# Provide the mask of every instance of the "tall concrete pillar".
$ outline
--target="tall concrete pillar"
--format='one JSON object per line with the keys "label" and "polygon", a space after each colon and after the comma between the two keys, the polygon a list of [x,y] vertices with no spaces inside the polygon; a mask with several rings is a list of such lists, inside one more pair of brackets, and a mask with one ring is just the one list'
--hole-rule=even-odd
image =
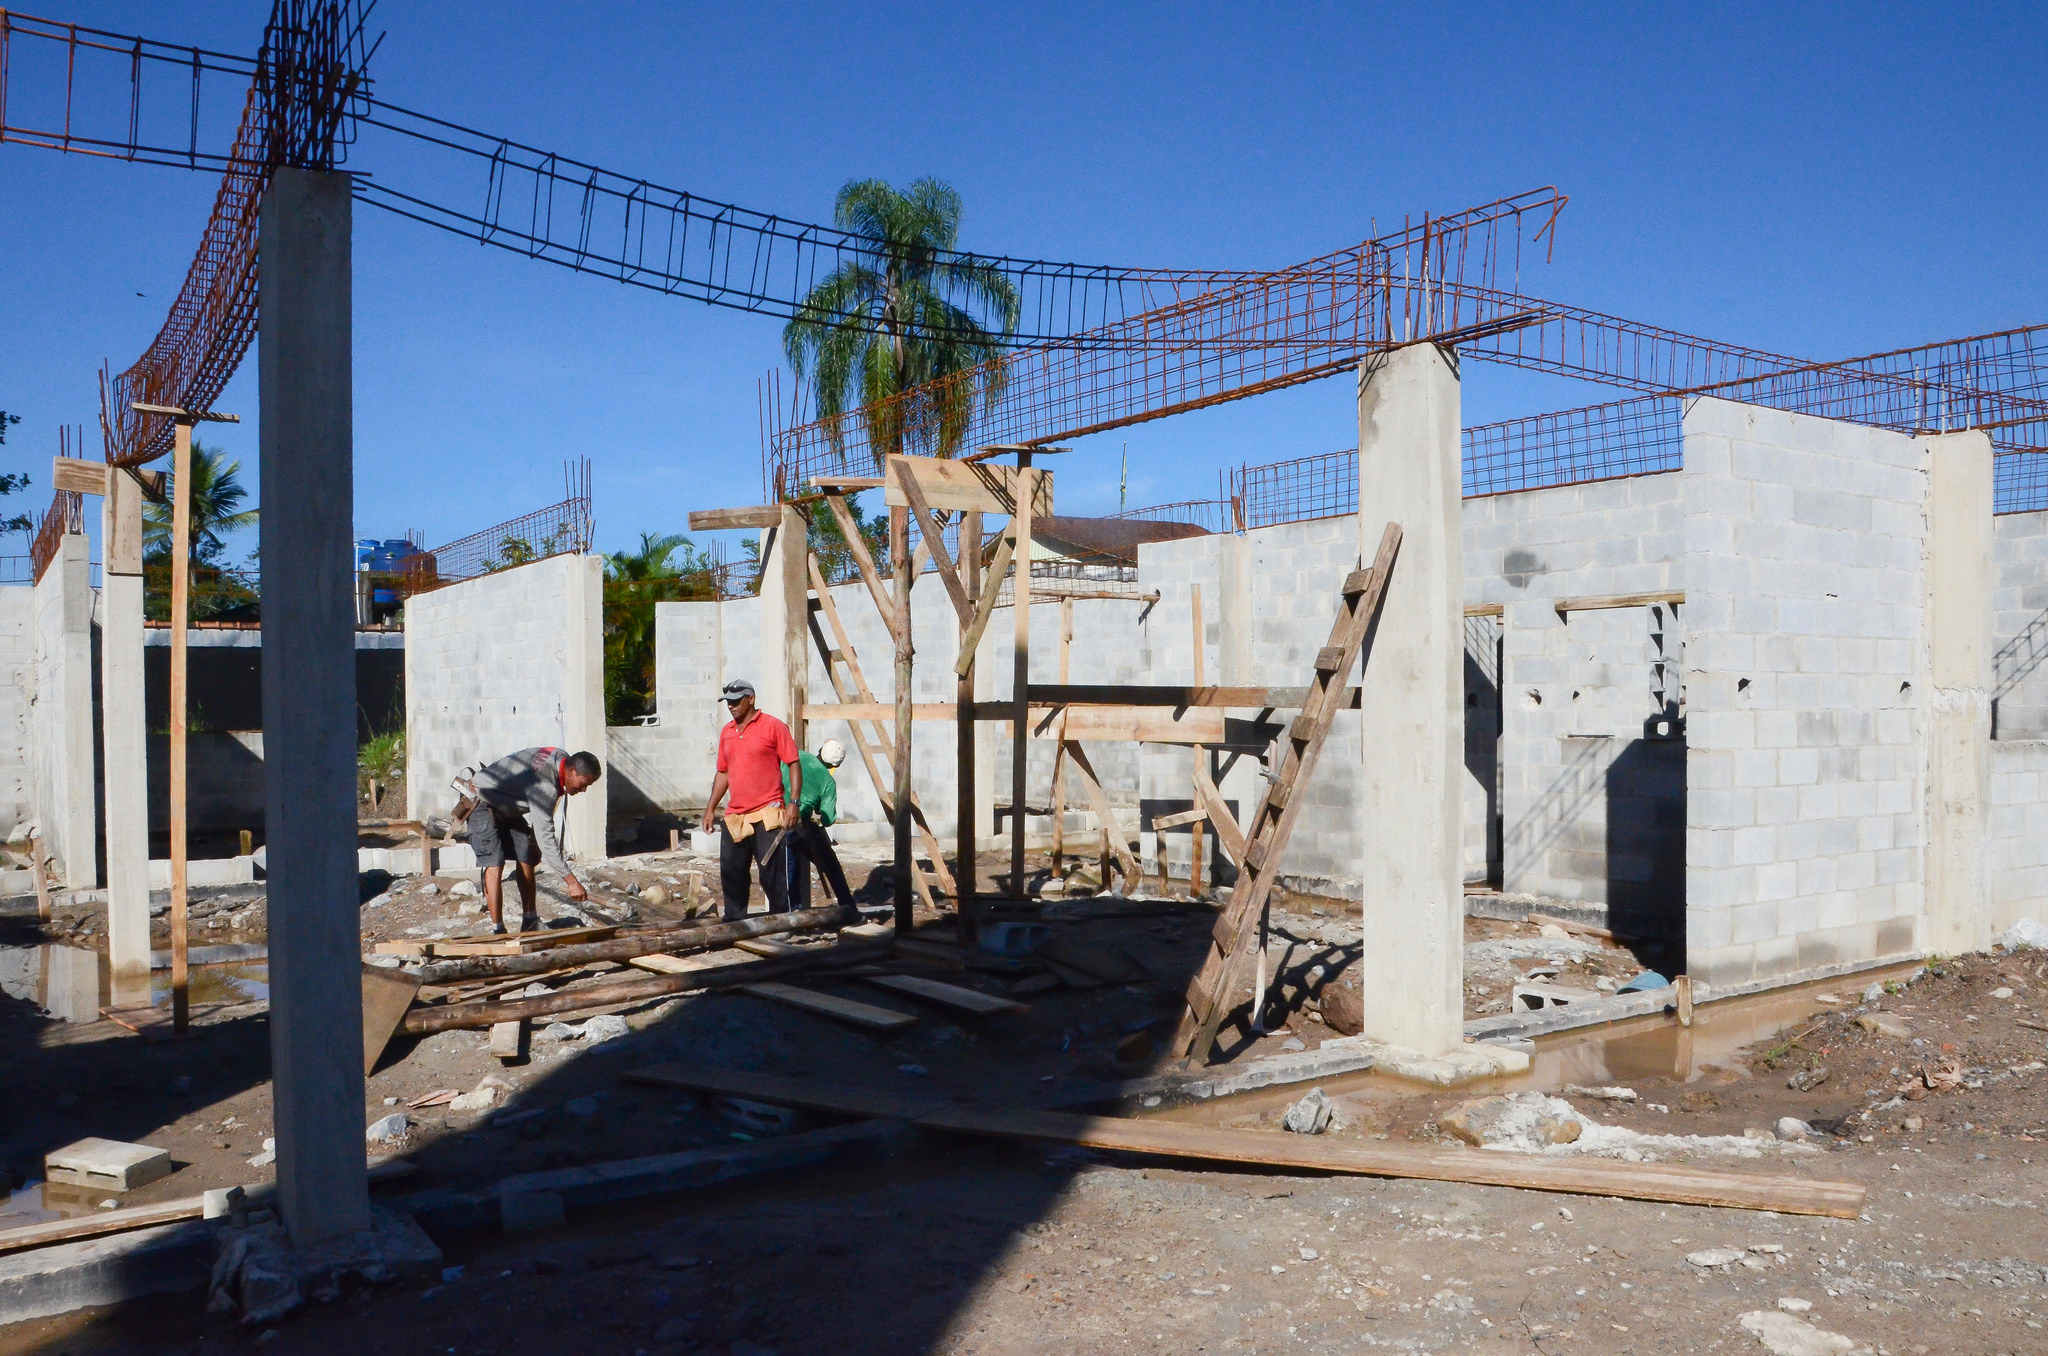
{"label": "tall concrete pillar", "polygon": [[1985,852],[1990,801],[1992,628],[1993,454],[1987,434],[1967,432],[1929,438],[1925,621],[1928,690],[1923,723],[1927,776],[1928,851],[1921,948],[1946,955],[1988,946],[1990,938]]}
{"label": "tall concrete pillar", "polygon": [[142,490],[132,475],[113,470],[102,502],[101,707],[110,961],[114,1006],[148,1002],[150,965],[148,852],[149,848],[144,663],[144,594],[142,570]]}
{"label": "tall concrete pillar", "polygon": [[71,889],[92,889],[98,886],[91,673],[91,627],[93,603],[89,580],[89,541],[82,533],[67,532],[60,538],[56,554],[33,589],[34,681],[30,712],[35,819],[47,850],[55,859],[64,884]]}
{"label": "tall concrete pillar", "polygon": [[1360,806],[1365,947],[1361,961],[1366,1037],[1438,1054],[1462,1044],[1462,960],[1461,787],[1463,775],[1463,690],[1460,383],[1455,354],[1424,343],[1362,363],[1359,378],[1360,553],[1369,564],[1388,521],[1401,523],[1404,535],[1362,682],[1363,775]]}
{"label": "tall concrete pillar", "polygon": [[[564,690],[561,697],[562,721],[561,746],[571,751],[588,750],[605,763],[607,779],[612,776],[604,699],[603,556],[593,554],[571,558],[565,583],[566,606],[563,621],[566,634]],[[597,862],[607,857],[609,783],[603,782],[585,793],[569,798],[563,815],[569,846],[579,860]]]}
{"label": "tall concrete pillar", "polygon": [[278,1195],[286,1228],[301,1246],[365,1229],[369,1222],[365,1161],[356,839],[352,427],[351,197],[346,174],[283,169],[274,174],[261,208],[260,359],[263,672],[272,1044]]}
{"label": "tall concrete pillar", "polygon": [[808,614],[807,529],[801,512],[785,504],[780,525],[760,532],[760,649],[755,672],[720,674],[720,684],[734,677],[747,677],[756,685],[758,708],[785,721],[800,745],[805,741],[800,709],[807,699],[811,641],[807,629]]}

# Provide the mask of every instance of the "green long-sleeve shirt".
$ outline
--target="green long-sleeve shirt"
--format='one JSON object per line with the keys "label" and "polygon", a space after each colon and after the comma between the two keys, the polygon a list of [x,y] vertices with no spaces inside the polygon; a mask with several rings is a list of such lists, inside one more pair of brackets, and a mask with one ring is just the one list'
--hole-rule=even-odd
{"label": "green long-sleeve shirt", "polygon": [[[837,804],[836,784],[832,772],[815,754],[807,750],[800,753],[798,764],[802,772],[802,787],[797,806],[800,815],[814,816],[822,825],[830,826],[835,823]],[[781,773],[785,800],[789,797],[790,786],[789,765],[784,764]]]}

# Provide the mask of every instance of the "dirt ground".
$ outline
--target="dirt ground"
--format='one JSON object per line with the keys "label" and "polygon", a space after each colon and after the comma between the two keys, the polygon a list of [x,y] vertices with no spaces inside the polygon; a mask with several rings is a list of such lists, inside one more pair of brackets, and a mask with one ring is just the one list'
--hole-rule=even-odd
{"label": "dirt ground", "polygon": [[[198,1295],[0,1329],[0,1352],[194,1352],[259,1343],[279,1352],[640,1353],[1259,1351],[1739,1352],[1769,1350],[1799,1323],[1843,1338],[1812,1351],[2023,1353],[2048,1350],[2048,1163],[2048,956],[1983,955],[1703,1007],[1689,1032],[1660,1017],[1538,1039],[1529,1076],[1443,1092],[1368,1073],[1327,1080],[1339,1136],[1451,1143],[1441,1126],[1458,1102],[1499,1093],[1544,1090],[1612,1131],[1554,1149],[1861,1181],[1871,1189],[1863,1220],[1839,1221],[1440,1184],[1196,1169],[1122,1156],[938,1140],[866,1170],[817,1171],[577,1217],[554,1233],[441,1238],[450,1271],[436,1285],[366,1289],[253,1332],[202,1312]],[[623,1082],[621,1070],[680,1059],[1012,1106],[1057,1105],[1163,1065],[1134,1049],[1174,1015],[1212,916],[1194,911],[1053,923],[1072,946],[1136,963],[1129,983],[1030,991],[1031,1011],[971,1025],[849,979],[805,984],[921,1016],[905,1033],[881,1037],[739,993],[706,993],[626,1010],[629,1035],[599,1044],[537,1035],[529,1062],[501,1069],[478,1031],[395,1045],[365,1085],[364,1121],[404,1111],[413,1123],[395,1150],[415,1171],[377,1194],[484,1185],[514,1173],[721,1144],[769,1133],[698,1098]],[[159,1044],[98,1024],[70,1028],[12,1000],[0,1003],[10,1096],[0,1114],[0,1160],[16,1185],[39,1178],[42,1152],[87,1134],[169,1147],[179,1170],[121,1200],[134,1205],[269,1176],[250,1164],[270,1134],[267,1024],[260,1000],[211,1009],[194,1040]],[[1274,917],[1270,953],[1282,985],[1265,1034],[1237,1030],[1224,1043],[1230,1059],[1319,1044],[1332,1035],[1315,1008],[1358,952],[1343,904],[1289,896]],[[1469,1011],[1500,1011],[1515,974],[1554,965],[1567,986],[1626,980],[1641,958],[1594,938],[1585,952],[1525,925],[1474,919],[1467,930]],[[366,941],[478,930],[474,899],[406,878],[363,911]],[[663,853],[610,864],[600,900],[656,922],[681,912],[678,883],[707,864]],[[1208,1103],[1118,1109],[1272,1131],[1299,1086]],[[472,1116],[405,1105],[440,1088],[467,1091],[492,1074],[513,1088],[507,1103]],[[203,940],[261,940],[260,913],[243,897]],[[1005,994],[1024,980],[972,969],[949,981]],[[15,1191],[13,1224],[37,1217],[42,1187]],[[1627,1086],[1634,1101],[1605,1100],[1566,1089]],[[1778,1139],[1785,1116],[1813,1126],[1812,1138]],[[848,852],[856,883],[875,864]],[[92,937],[64,918],[66,941]]]}

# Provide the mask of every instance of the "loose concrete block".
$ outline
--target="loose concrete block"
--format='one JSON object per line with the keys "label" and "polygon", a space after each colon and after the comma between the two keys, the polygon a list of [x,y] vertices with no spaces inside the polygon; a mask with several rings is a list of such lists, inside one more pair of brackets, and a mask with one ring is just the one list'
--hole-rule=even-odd
{"label": "loose concrete block", "polygon": [[45,1158],[45,1177],[52,1182],[117,1192],[125,1192],[168,1175],[174,1169],[168,1150],[150,1146],[88,1137],[51,1153]]}

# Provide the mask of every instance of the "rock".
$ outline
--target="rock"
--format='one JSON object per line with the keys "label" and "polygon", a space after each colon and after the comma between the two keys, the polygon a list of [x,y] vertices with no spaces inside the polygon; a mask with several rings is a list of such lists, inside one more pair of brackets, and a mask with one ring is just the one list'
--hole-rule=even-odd
{"label": "rock", "polygon": [[421,887],[419,891],[421,895],[430,897],[437,896],[440,892],[440,886],[434,882],[429,882]]}
{"label": "rock", "polygon": [[538,1034],[538,1039],[560,1041],[575,1039],[580,1034],[577,1028],[566,1023],[556,1021],[551,1023]]}
{"label": "rock", "polygon": [[669,896],[666,887],[660,884],[655,884],[647,887],[639,893],[642,901],[654,906],[660,906],[666,904]]}
{"label": "rock", "polygon": [[606,1014],[588,1019],[582,1026],[582,1036],[586,1043],[595,1044],[625,1036],[631,1032],[625,1017],[615,1014]]}
{"label": "rock", "polygon": [[1996,938],[2000,943],[2013,950],[2027,947],[2048,949],[2048,927],[2031,918],[2021,918]]}
{"label": "rock", "polygon": [[1321,999],[1321,1011],[1325,1024],[1340,1035],[1350,1036],[1359,1034],[1363,1028],[1362,996],[1360,991],[1339,985],[1325,991]]}
{"label": "rock", "polygon": [[1800,1119],[1788,1116],[1780,1118],[1774,1127],[1777,1138],[1784,1141],[1802,1141],[1810,1138],[1816,1133],[1810,1124]]}
{"label": "rock", "polygon": [[385,969],[396,969],[402,967],[403,961],[400,956],[378,954],[364,957],[364,963],[376,968]]}
{"label": "rock", "polygon": [[1478,1146],[1538,1152],[1549,1146],[1571,1143],[1580,1138],[1585,1122],[1578,1112],[1564,1101],[1535,1091],[1470,1100],[1437,1119],[1441,1128],[1464,1142]]}
{"label": "rock", "polygon": [[1597,1100],[1632,1102],[1637,1100],[1637,1092],[1632,1088],[1617,1086],[1585,1086],[1572,1084],[1563,1089],[1567,1095],[1585,1097]]}
{"label": "rock", "polygon": [[1885,990],[1882,982],[1873,982],[1862,991],[1861,1000],[1866,1003],[1877,1001],[1884,996]]}
{"label": "rock", "polygon": [[1282,1128],[1293,1133],[1314,1135],[1322,1133],[1336,1121],[1334,1106],[1320,1087],[1313,1089],[1287,1109],[1282,1118]]}
{"label": "rock", "polygon": [[511,1091],[510,1085],[496,1075],[486,1075],[471,1092],[457,1096],[447,1104],[451,1112],[468,1113],[486,1110],[495,1105]]}
{"label": "rock", "polygon": [[1567,930],[1554,923],[1545,923],[1539,929],[1538,935],[1545,938],[1558,939],[1567,939],[1570,935]]}
{"label": "rock", "polygon": [[457,882],[450,887],[449,893],[452,898],[465,898],[475,896],[479,893],[478,887],[475,883],[465,880]]}
{"label": "rock", "polygon": [[518,991],[518,996],[524,998],[545,996],[553,991],[545,982],[536,981]]}
{"label": "rock", "polygon": [[1291,1037],[1282,1043],[1281,1049],[1286,1052],[1301,1052],[1307,1049],[1306,1043],[1297,1037]]}
{"label": "rock", "polygon": [[363,907],[368,908],[379,908],[388,904],[392,898],[392,893],[388,890],[373,897],[366,902]]}
{"label": "rock", "polygon": [[365,1133],[366,1141],[373,1143],[388,1143],[400,1140],[406,1135],[410,1125],[409,1119],[403,1113],[394,1113],[379,1119],[368,1126]]}
{"label": "rock", "polygon": [[2014,996],[2015,990],[2010,987],[2000,987],[1992,992],[1990,996],[1991,998],[2000,1000],[2009,999]]}
{"label": "rock", "polygon": [[1900,1125],[1901,1130],[1910,1133],[1919,1133],[1924,1127],[1924,1120],[1918,1116],[1910,1116],[1903,1119]]}
{"label": "rock", "polygon": [[1812,1302],[1801,1298],[1791,1297],[1780,1297],[1777,1302],[1777,1307],[1782,1311],[1795,1314],[1809,1312],[1813,1307]]}
{"label": "rock", "polygon": [[1827,1067],[1818,1065],[1795,1073],[1787,1080],[1787,1088],[1798,1091],[1808,1091],[1826,1081],[1830,1075],[1830,1071]]}
{"label": "rock", "polygon": [[1685,1260],[1691,1265],[1704,1269],[1710,1269],[1728,1266],[1741,1260],[1747,1255],[1745,1249],[1724,1247],[1700,1250],[1687,1255]]}
{"label": "rock", "polygon": [[1857,1344],[1848,1337],[1817,1328],[1786,1313],[1769,1309],[1743,1314],[1739,1321],[1742,1328],[1756,1336],[1760,1345],[1774,1356],[1844,1356],[1857,1350]]}
{"label": "rock", "polygon": [[1910,1039],[1914,1033],[1910,1023],[1895,1014],[1885,1013],[1868,1013],[1855,1018],[1856,1025],[1867,1031],[1893,1039]]}

